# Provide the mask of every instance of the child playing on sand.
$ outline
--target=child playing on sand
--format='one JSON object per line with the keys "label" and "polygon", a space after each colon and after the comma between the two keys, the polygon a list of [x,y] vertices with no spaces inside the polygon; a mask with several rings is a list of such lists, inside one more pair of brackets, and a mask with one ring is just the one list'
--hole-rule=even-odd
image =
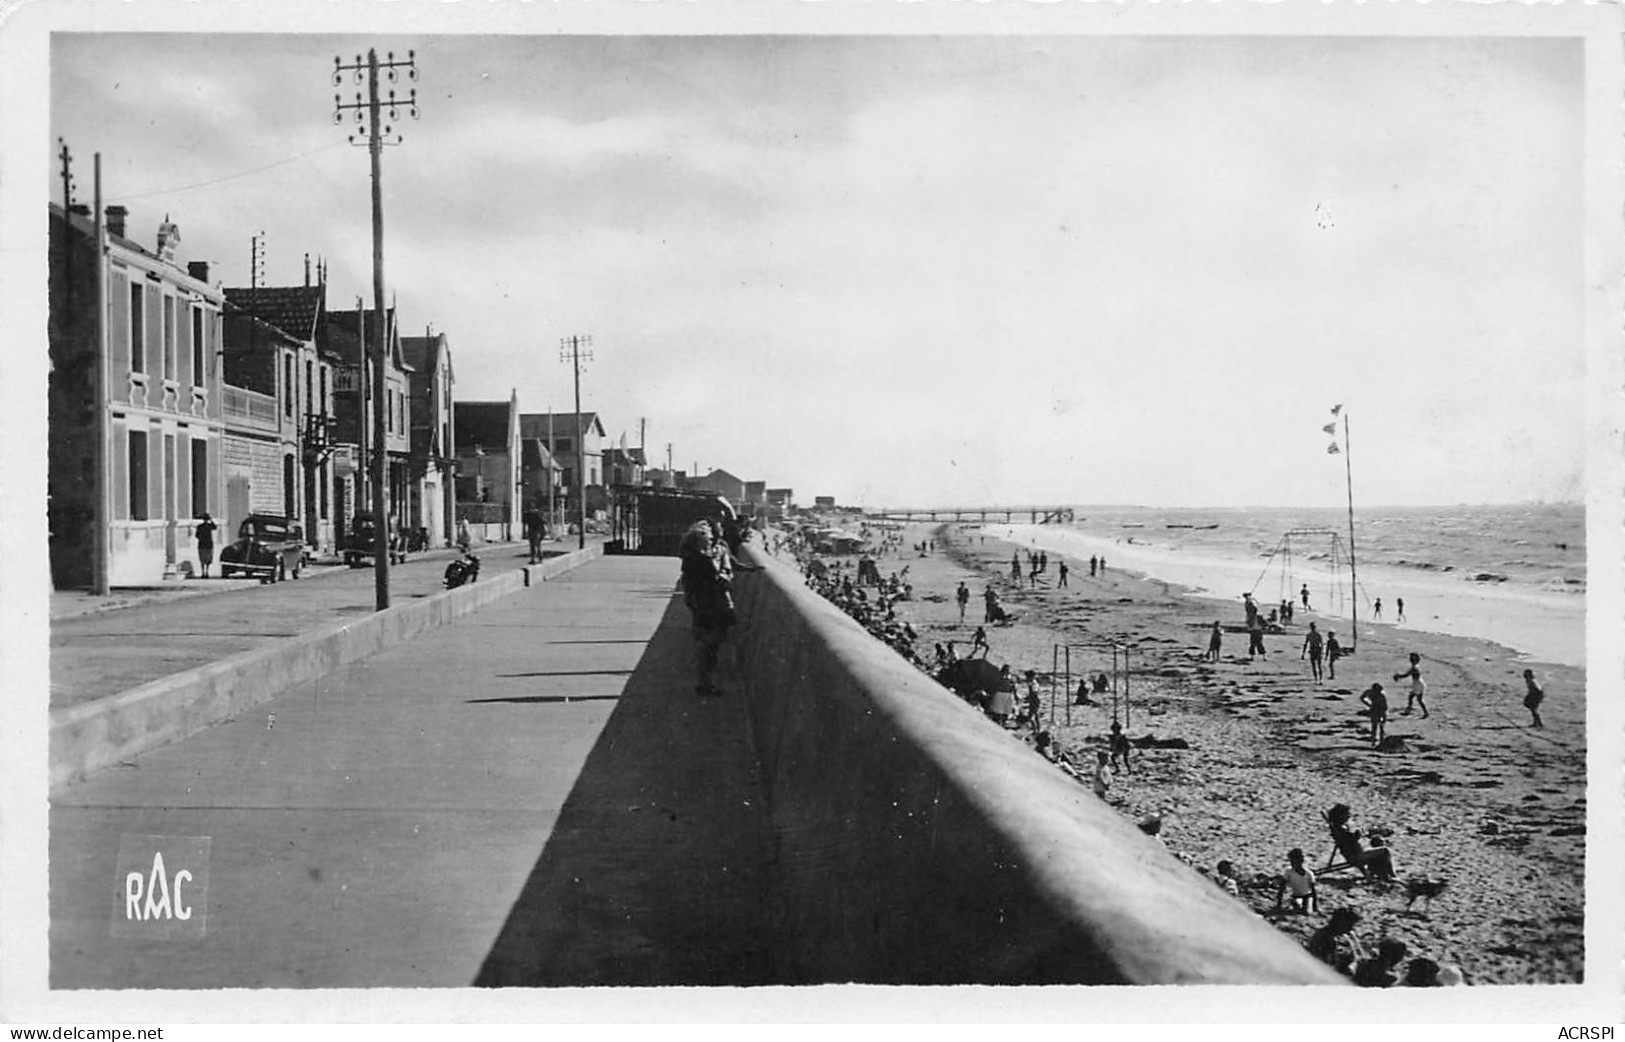
{"label": "child playing on sand", "polygon": [[1076,705],[1086,705],[1090,706],[1097,705],[1090,697],[1090,679],[1085,675],[1079,682],[1073,704]]}
{"label": "child playing on sand", "polygon": [[1407,944],[1394,939],[1386,938],[1379,942],[1377,953],[1374,957],[1361,961],[1354,974],[1355,984],[1362,987],[1390,987],[1397,983],[1398,977],[1395,971],[1408,952]]}
{"label": "child playing on sand", "polygon": [[1212,625],[1210,633],[1206,658],[1210,661],[1219,662],[1222,643],[1222,633],[1220,622],[1216,620]]}
{"label": "child playing on sand", "polygon": [[1222,860],[1217,863],[1215,881],[1220,887],[1232,896],[1239,897],[1239,881],[1236,876],[1235,870],[1232,862],[1228,860]]}
{"label": "child playing on sand", "polygon": [[1110,789],[1112,781],[1112,771],[1108,763],[1108,753],[1100,750],[1097,754],[1097,764],[1092,777],[1092,786],[1095,793],[1100,799],[1105,800]]}
{"label": "child playing on sand", "polygon": [[1127,737],[1123,733],[1120,721],[1114,720],[1111,726],[1109,739],[1110,761],[1115,768],[1120,756],[1125,772],[1132,773],[1129,761],[1131,746]]}
{"label": "child playing on sand", "polygon": [[1353,933],[1353,928],[1359,921],[1359,914],[1351,908],[1344,907],[1333,910],[1328,922],[1313,934],[1305,946],[1309,953],[1343,974],[1351,974],[1356,959],[1363,958],[1363,952],[1357,938]]}
{"label": "child playing on sand", "polygon": [[978,626],[973,635],[973,642],[968,657],[975,657],[979,649],[984,657],[990,652],[990,648],[984,627]]}
{"label": "child playing on sand", "polygon": [[1532,713],[1532,727],[1543,730],[1543,723],[1539,713],[1539,708],[1544,699],[1544,691],[1536,681],[1532,670],[1527,669],[1522,673],[1526,684],[1526,694],[1522,704]]}
{"label": "child playing on sand", "polygon": [[1289,907],[1291,911],[1306,914],[1317,910],[1318,905],[1314,874],[1304,866],[1305,855],[1301,848],[1293,848],[1288,853],[1289,867],[1280,879],[1277,890],[1275,907],[1280,910],[1283,896],[1290,889],[1291,896]]}
{"label": "child playing on sand", "polygon": [[1411,652],[1409,656],[1409,669],[1393,675],[1395,681],[1407,678],[1411,681],[1406,708],[1402,711],[1402,715],[1410,715],[1413,704],[1421,706],[1423,720],[1430,716],[1425,701],[1426,685],[1419,668],[1420,658],[1419,653]]}
{"label": "child playing on sand", "polygon": [[1385,728],[1388,705],[1381,683],[1373,683],[1360,697],[1360,702],[1369,707],[1370,723],[1370,741],[1373,747],[1377,746],[1385,735]]}

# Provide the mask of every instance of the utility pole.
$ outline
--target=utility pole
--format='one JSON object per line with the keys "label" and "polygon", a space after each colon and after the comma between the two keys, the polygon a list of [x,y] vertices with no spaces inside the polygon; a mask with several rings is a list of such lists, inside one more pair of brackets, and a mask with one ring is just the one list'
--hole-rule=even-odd
{"label": "utility pole", "polygon": [[60,150],[58,156],[61,162],[61,176],[63,187],[63,226],[66,233],[63,238],[62,262],[63,316],[73,314],[72,297],[72,244],[75,240],[72,230],[73,178],[71,173],[72,157],[64,139],[59,137]]}
{"label": "utility pole", "polygon": [[578,502],[578,548],[585,548],[586,502],[586,480],[582,417],[580,397],[580,363],[585,348],[585,357],[589,360],[593,359],[590,351],[592,336],[572,336],[561,339],[561,361],[569,361],[573,366],[576,431],[576,453],[577,457],[576,478]]}
{"label": "utility pole", "polygon": [[93,594],[106,597],[110,588],[110,470],[112,450],[109,419],[109,354],[107,348],[106,247],[103,213],[101,169],[101,156],[99,152],[93,156],[93,188],[95,263],[93,272],[95,289],[95,342],[97,352],[95,396],[97,423],[98,457],[95,473],[95,489]]}
{"label": "utility pole", "polygon": [[671,486],[675,488],[675,477],[672,470],[673,464],[672,443],[668,442],[666,445],[667,479]]}
{"label": "utility pole", "polygon": [[373,282],[375,319],[373,333],[373,409],[372,509],[375,525],[375,607],[380,611],[389,607],[389,530],[385,464],[386,460],[383,406],[386,392],[383,249],[383,225],[381,195],[381,157],[383,145],[399,145],[402,140],[391,124],[382,123],[382,111],[387,108],[390,121],[398,121],[402,107],[414,118],[418,116],[414,87],[406,98],[397,99],[394,88],[389,88],[387,100],[380,100],[378,80],[381,68],[391,83],[397,80],[398,70],[404,70],[408,80],[416,81],[415,53],[409,49],[406,60],[396,60],[391,50],[380,63],[375,49],[369,49],[364,62],[360,55],[349,65],[336,56],[332,80],[334,87],[342,86],[349,74],[357,85],[366,82],[366,98],[357,90],[354,102],[345,102],[335,93],[334,124],[342,124],[349,113],[359,131],[348,136],[352,145],[367,144],[370,158],[373,247]]}

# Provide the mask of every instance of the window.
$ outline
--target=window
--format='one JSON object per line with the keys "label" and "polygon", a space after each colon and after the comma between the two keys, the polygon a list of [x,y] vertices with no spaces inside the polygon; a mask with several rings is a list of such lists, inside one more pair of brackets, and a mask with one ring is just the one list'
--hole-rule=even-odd
{"label": "window", "polygon": [[192,337],[192,379],[195,386],[206,387],[205,368],[204,331],[203,310],[193,305],[190,309]]}
{"label": "window", "polygon": [[284,356],[283,403],[285,417],[291,418],[294,414],[294,399],[296,392],[293,357],[290,352]]}
{"label": "window", "polygon": [[320,466],[318,474],[319,506],[321,520],[327,520],[329,515],[329,484],[330,480],[327,461],[323,461]]}
{"label": "window", "polygon": [[175,298],[165,294],[162,299],[162,352],[163,379],[172,380],[176,378],[176,353]]}
{"label": "window", "polygon": [[211,510],[208,500],[208,444],[205,439],[193,438],[191,442],[191,493],[192,517]]}
{"label": "window", "polygon": [[305,363],[305,413],[316,412],[314,405],[313,378],[314,365],[313,361],[307,359]]}
{"label": "window", "polygon": [[130,288],[130,331],[131,367],[133,372],[146,372],[145,360],[144,310],[145,290],[144,284],[139,281],[132,281]]}
{"label": "window", "polygon": [[319,382],[320,396],[317,404],[312,411],[318,412],[325,417],[328,412],[327,404],[328,400],[328,369],[324,366],[319,373]]}
{"label": "window", "polygon": [[135,520],[148,520],[148,434],[144,431],[130,430],[128,437],[128,463],[130,519]]}

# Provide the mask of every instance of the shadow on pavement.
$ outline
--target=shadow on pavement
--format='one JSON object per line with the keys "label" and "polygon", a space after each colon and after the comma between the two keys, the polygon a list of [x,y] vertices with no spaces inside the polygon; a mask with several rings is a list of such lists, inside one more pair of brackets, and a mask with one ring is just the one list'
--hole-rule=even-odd
{"label": "shadow on pavement", "polygon": [[748,736],[743,700],[735,683],[724,698],[701,699],[694,694],[694,653],[687,611],[668,589],[669,604],[561,810],[557,824],[473,983],[481,987],[740,985],[769,984],[768,879],[772,848],[771,829]]}

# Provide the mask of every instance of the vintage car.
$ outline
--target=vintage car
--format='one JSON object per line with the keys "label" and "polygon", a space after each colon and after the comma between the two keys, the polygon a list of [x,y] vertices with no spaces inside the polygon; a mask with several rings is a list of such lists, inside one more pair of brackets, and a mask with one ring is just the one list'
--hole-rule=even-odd
{"label": "vintage car", "polygon": [[279,515],[251,514],[239,525],[237,541],[221,550],[220,569],[222,578],[229,578],[239,574],[259,577],[262,582],[273,582],[290,577],[299,578],[304,559],[305,545],[301,523]]}
{"label": "vintage car", "polygon": [[[371,512],[356,513],[344,536],[341,551],[346,565],[352,568],[361,567],[374,556],[376,531],[374,516]],[[405,538],[396,519],[391,518],[388,541],[389,559],[391,563],[404,563],[407,559],[407,548]]]}

